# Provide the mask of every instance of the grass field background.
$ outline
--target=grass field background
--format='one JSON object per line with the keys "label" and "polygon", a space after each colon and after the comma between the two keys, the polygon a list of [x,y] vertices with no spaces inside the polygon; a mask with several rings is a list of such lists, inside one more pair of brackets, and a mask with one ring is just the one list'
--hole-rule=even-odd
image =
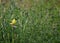
{"label": "grass field background", "polygon": [[[0,0],[0,43],[60,43],[60,0]],[[17,23],[16,21],[16,25],[15,23],[13,26],[10,24],[13,19],[16,19]]]}

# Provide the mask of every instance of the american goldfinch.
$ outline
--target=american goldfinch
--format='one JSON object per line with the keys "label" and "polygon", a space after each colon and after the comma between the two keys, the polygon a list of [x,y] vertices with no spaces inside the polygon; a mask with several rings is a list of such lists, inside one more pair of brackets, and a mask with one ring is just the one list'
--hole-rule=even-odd
{"label": "american goldfinch", "polygon": [[16,24],[16,20],[14,19],[13,19],[10,24],[12,25]]}

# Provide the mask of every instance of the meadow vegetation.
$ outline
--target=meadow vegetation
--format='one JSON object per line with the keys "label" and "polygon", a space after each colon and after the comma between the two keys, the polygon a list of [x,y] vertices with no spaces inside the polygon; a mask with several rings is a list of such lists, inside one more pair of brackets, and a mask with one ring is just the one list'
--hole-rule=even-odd
{"label": "meadow vegetation", "polygon": [[[0,0],[0,43],[60,43],[60,0]],[[12,21],[12,25],[11,23]]]}

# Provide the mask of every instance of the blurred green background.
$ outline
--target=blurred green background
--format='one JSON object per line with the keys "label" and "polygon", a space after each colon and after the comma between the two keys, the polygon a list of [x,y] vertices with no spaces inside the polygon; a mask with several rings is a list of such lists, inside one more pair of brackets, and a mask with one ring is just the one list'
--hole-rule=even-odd
{"label": "blurred green background", "polygon": [[[0,0],[0,43],[60,43],[60,0]],[[11,26],[13,25],[10,25],[10,22],[13,20],[11,19],[16,19],[16,21],[17,21],[15,25]]]}

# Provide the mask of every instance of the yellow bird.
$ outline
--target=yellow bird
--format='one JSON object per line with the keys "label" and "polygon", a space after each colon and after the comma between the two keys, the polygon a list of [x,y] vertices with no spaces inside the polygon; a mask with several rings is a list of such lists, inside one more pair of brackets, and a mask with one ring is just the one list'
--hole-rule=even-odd
{"label": "yellow bird", "polygon": [[12,25],[16,24],[16,20],[14,19],[13,19],[10,24]]}

